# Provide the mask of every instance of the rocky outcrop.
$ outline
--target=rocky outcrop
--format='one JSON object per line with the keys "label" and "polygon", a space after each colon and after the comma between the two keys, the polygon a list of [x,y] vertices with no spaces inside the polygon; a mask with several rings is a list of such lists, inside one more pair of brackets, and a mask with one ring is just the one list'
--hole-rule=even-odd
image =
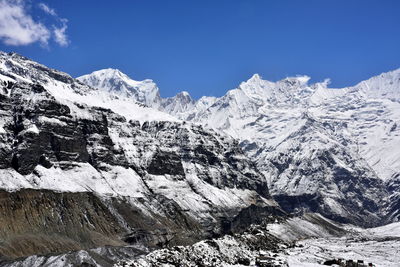
{"label": "rocky outcrop", "polygon": [[1,242],[0,247],[0,258],[13,258],[25,256],[88,248],[96,246],[113,245],[120,245],[125,244],[118,237],[124,230],[106,206],[92,193],[85,192],[79,193],[58,193],[46,190],[23,189],[17,192],[0,191],[0,222],[1,226],[0,233]]}
{"label": "rocky outcrop", "polygon": [[155,251],[145,256],[138,257],[134,260],[122,260],[115,266],[128,266],[132,267],[141,266],[155,266],[162,265],[185,266],[221,266],[230,265],[249,266],[256,263],[261,259],[265,260],[265,266],[288,266],[286,260],[279,254],[283,252],[285,248],[292,246],[268,233],[265,228],[258,226],[254,226],[242,234],[228,235],[217,239],[213,239],[202,241],[190,246],[177,246]]}
{"label": "rocky outcrop", "polygon": [[387,187],[390,194],[390,196],[385,203],[385,210],[386,214],[387,214],[385,219],[387,223],[394,222],[399,222],[400,220],[400,174],[395,174],[394,177],[386,182]]}

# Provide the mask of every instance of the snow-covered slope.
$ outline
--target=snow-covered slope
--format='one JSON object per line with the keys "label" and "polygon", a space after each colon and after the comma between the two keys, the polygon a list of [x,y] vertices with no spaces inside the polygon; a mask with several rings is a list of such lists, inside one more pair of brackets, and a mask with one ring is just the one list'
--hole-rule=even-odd
{"label": "snow-covered slope", "polygon": [[105,92],[109,95],[113,95],[126,101],[131,101],[133,100],[146,106],[174,115],[174,117],[183,117],[188,116],[188,113],[204,110],[210,106],[216,101],[216,97],[203,97],[196,101],[185,90],[172,97],[162,98],[161,99],[158,86],[151,80],[136,81],[132,79],[125,74],[116,69],[103,69],[79,77],[76,79],[91,87],[100,89],[100,91]]}
{"label": "snow-covered slope", "polygon": [[135,99],[139,102],[151,107],[159,105],[160,99],[159,90],[157,86],[152,80],[148,79],[141,81],[136,81],[129,78],[128,76],[117,69],[113,69],[109,69],[105,69],[96,71],[90,74],[76,78],[85,84],[92,86],[93,88],[97,88],[116,95],[129,97]]}
{"label": "snow-covered slope", "polygon": [[191,110],[195,107],[195,102],[191,97],[188,92],[184,91],[179,93],[176,96],[168,98],[162,99],[160,109],[168,113],[173,114],[177,114]]}

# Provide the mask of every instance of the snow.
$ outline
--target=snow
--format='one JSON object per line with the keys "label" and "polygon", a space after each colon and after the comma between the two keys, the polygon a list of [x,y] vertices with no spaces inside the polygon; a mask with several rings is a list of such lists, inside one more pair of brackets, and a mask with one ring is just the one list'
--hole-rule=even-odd
{"label": "snow", "polygon": [[[329,220],[318,214],[306,214],[302,217],[296,217],[288,219],[284,223],[280,223],[268,224],[267,228],[268,232],[285,241],[293,242],[300,239],[311,238],[324,238],[335,237],[337,234],[337,232],[333,232],[328,229],[326,225],[330,225],[336,227],[334,228],[340,229],[342,225],[333,222]],[[327,224],[318,223],[322,221],[327,222]]]}
{"label": "snow", "polygon": [[339,259],[352,260],[362,260],[366,263],[372,263],[379,267],[397,267],[400,260],[400,241],[398,240],[381,241],[377,240],[369,240],[353,239],[344,237],[342,238],[336,238],[324,239],[320,238],[314,239],[309,239],[297,242],[297,245],[301,245],[304,247],[298,247],[288,250],[286,258],[289,266],[297,267],[324,266],[323,262],[327,260]]}
{"label": "snow", "polygon": [[76,164],[75,168],[64,170],[54,166],[48,169],[38,165],[35,170],[35,174],[26,175],[26,176],[21,175],[13,169],[0,169],[0,187],[9,191],[15,191],[23,188],[42,189],[46,189],[61,192],[93,192],[105,196],[120,196],[141,197],[148,191],[138,174],[131,169],[127,169],[120,166],[107,166],[110,170],[106,172],[99,172],[89,164],[85,163]]}
{"label": "snow", "polygon": [[128,97],[113,95],[103,91],[93,91],[83,95],[74,93],[70,88],[59,82],[58,82],[46,87],[52,95],[54,95],[60,102],[69,106],[76,116],[81,118],[90,117],[92,116],[89,114],[85,114],[83,110],[77,107],[74,103],[78,103],[96,107],[100,107],[112,110],[114,112],[123,116],[128,120],[137,120],[141,122],[154,120],[161,121],[179,121],[179,120],[167,114],[142,105],[138,103],[133,99]]}
{"label": "snow", "polygon": [[28,129],[24,130],[27,132],[31,132],[37,134],[39,134],[39,130],[35,124],[31,125]]}
{"label": "snow", "polygon": [[68,125],[66,123],[56,118],[51,118],[43,116],[39,117],[39,122],[44,123],[56,124],[57,125],[64,126]]}
{"label": "snow", "polygon": [[[0,79],[1,81],[5,81],[10,82],[8,81],[13,81],[13,79],[9,77],[2,74],[0,74]],[[3,69],[4,67],[4,66],[3,64],[0,68]]]}
{"label": "snow", "polygon": [[[297,217],[289,219],[282,223],[268,224],[267,228],[270,233],[286,241],[296,242],[296,246],[288,249],[280,255],[286,259],[289,266],[297,267],[322,266],[326,260],[340,259],[349,260],[363,260],[365,264],[370,262],[379,267],[393,266],[397,266],[400,261],[400,223],[394,223],[380,227],[365,229],[360,228],[349,225],[342,225],[328,220],[317,214],[307,214],[302,217]],[[332,225],[328,228],[326,224],[320,224],[321,220],[328,222]],[[346,232],[332,232],[332,229],[339,229]]]}
{"label": "snow", "polygon": [[379,227],[373,228],[368,229],[364,230],[365,235],[371,235],[384,238],[385,237],[399,237],[400,239],[400,222],[395,222],[397,223],[393,223]]}
{"label": "snow", "polygon": [[159,90],[156,84],[152,80],[148,79],[141,81],[137,81],[130,78],[127,75],[116,69],[105,69],[97,71],[90,74],[81,76],[77,78],[77,79],[86,84],[109,93],[113,93],[120,96],[131,97],[131,98],[148,106],[152,106],[159,103],[160,99],[159,94]]}

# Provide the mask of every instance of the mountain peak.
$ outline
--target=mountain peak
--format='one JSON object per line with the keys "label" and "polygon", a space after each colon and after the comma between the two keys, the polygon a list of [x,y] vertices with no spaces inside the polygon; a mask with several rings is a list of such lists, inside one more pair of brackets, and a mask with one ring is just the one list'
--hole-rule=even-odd
{"label": "mountain peak", "polygon": [[[124,79],[129,78],[129,77],[118,69],[110,68],[104,68],[106,69],[101,69],[93,72],[90,74],[89,74],[90,76],[94,76],[106,78],[115,78]],[[80,76],[82,77],[87,76],[87,75],[83,75],[85,76]]]}
{"label": "mountain peak", "polygon": [[185,95],[186,95],[186,96],[190,94],[186,91],[182,91],[178,94]]}
{"label": "mountain peak", "polygon": [[176,96],[176,97],[185,98],[190,98],[191,100],[191,98],[190,94],[186,91],[183,91],[179,92]]}
{"label": "mountain peak", "polygon": [[84,75],[76,78],[85,84],[95,88],[109,92],[113,92],[120,95],[127,97],[132,97],[137,101],[144,104],[149,106],[158,105],[160,99],[159,90],[157,86],[152,80],[148,79],[141,81],[137,81],[132,79],[127,75],[122,72],[118,69],[111,68],[101,69],[102,70],[95,71],[90,74]]}
{"label": "mountain peak", "polygon": [[398,69],[380,74],[369,79],[361,82],[351,88],[352,91],[356,91],[361,95],[367,98],[383,98],[390,99],[398,101],[400,100],[400,67]]}
{"label": "mountain peak", "polygon": [[193,109],[196,102],[191,98],[190,94],[186,91],[181,91],[173,97],[169,97],[167,98],[161,99],[161,103],[160,108],[164,111],[168,113],[173,114],[183,113]]}
{"label": "mountain peak", "polygon": [[281,81],[288,83],[292,85],[307,85],[311,77],[310,77],[306,75],[296,75],[298,76],[291,77],[287,77]]}
{"label": "mountain peak", "polygon": [[254,73],[250,79],[248,79],[248,82],[253,81],[257,81],[262,80],[262,77],[257,73],[255,73],[255,75]]}

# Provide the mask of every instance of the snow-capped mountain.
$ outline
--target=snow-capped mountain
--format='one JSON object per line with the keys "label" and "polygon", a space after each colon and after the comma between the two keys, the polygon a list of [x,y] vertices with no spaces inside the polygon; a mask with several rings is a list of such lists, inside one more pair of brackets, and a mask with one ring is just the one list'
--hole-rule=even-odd
{"label": "snow-capped mountain", "polygon": [[397,177],[400,171],[400,132],[398,128],[400,117],[400,69],[370,79],[352,87],[340,89],[329,89],[326,82],[308,85],[308,77],[288,78],[274,83],[262,80],[257,74],[236,89],[230,91],[205,110],[186,117],[180,116],[181,119],[189,119],[228,134],[239,139],[247,155],[255,160],[259,168],[270,181],[271,192],[275,195],[283,207],[290,211],[303,209],[317,211],[331,218],[340,217],[348,218],[351,214],[376,213],[376,205],[383,202],[387,193],[383,183]]}
{"label": "snow-capped mountain", "polygon": [[193,100],[188,92],[182,91],[173,97],[161,98],[160,96],[159,89],[153,81],[148,79],[141,81],[137,81],[130,78],[125,74],[116,69],[104,69],[90,73],[79,77],[76,79],[87,85],[107,93],[109,95],[114,95],[127,101],[135,101],[149,107],[174,115],[174,117],[181,117],[177,114],[187,114],[188,112],[203,111],[216,101],[217,98],[204,96],[197,101]]}
{"label": "snow-capped mountain", "polygon": [[161,104],[159,108],[164,111],[171,114],[177,114],[190,110],[194,109],[195,105],[195,102],[191,97],[188,92],[184,91],[179,93],[176,96],[163,99],[162,98]]}
{"label": "snow-capped mountain", "polygon": [[91,87],[100,89],[110,93],[113,93],[135,99],[139,102],[151,107],[160,105],[160,97],[159,90],[157,86],[152,80],[148,79],[141,81],[136,81],[129,78],[128,76],[117,69],[105,69],[96,71],[90,74],[76,78],[85,84],[90,85]]}
{"label": "snow-capped mountain", "polygon": [[[393,185],[400,174],[400,130],[397,126],[400,122],[400,69],[374,77],[355,86],[341,89],[328,88],[329,80],[309,85],[310,76],[291,77],[275,82],[264,80],[257,74],[219,98],[202,98],[194,102],[185,92],[173,98],[168,98],[165,105],[153,106],[182,120],[198,123],[238,139],[247,156],[256,161],[258,167],[267,178],[272,193],[286,210],[292,212],[315,211],[334,219],[372,225],[379,223],[384,213],[391,210],[387,216],[393,219],[393,208],[387,208],[383,211],[387,199],[390,195],[392,200],[397,189],[387,191],[388,187],[385,183]],[[118,88],[108,88],[113,91]]]}
{"label": "snow-capped mountain", "polygon": [[[400,70],[383,74],[348,88],[328,89],[329,80],[310,85],[308,76],[291,77],[275,82],[264,80],[257,74],[220,98],[204,97],[194,101],[186,91],[169,98],[161,98],[156,84],[152,80],[134,81],[118,70],[106,69],[74,79],[67,74],[46,67],[16,54],[0,53],[0,196],[1,228],[0,262],[34,254],[58,253],[72,250],[76,251],[60,256],[33,256],[21,261],[25,267],[62,261],[83,264],[82,260],[114,262],[119,258],[135,257],[152,249],[175,245],[191,245],[154,252],[145,261],[179,260],[190,261],[213,260],[210,255],[192,257],[188,254],[205,248],[215,254],[215,259],[228,264],[240,264],[258,256],[261,248],[286,251],[283,235],[270,236],[287,221],[301,233],[313,233],[315,237],[326,237],[322,230],[328,227],[329,233],[342,234],[342,229],[319,215],[313,215],[305,222],[300,219],[289,219],[281,209],[297,214],[316,212],[336,221],[371,226],[400,220]],[[278,224],[271,228],[263,228],[266,222]],[[206,237],[211,240],[192,244]],[[235,252],[247,252],[244,258]],[[299,229],[308,225],[311,229]]]}
{"label": "snow-capped mountain", "polygon": [[[17,258],[34,254],[44,254],[106,246],[123,246],[130,245],[148,249],[177,244],[189,244],[204,238],[220,235],[251,224],[260,217],[249,218],[241,213],[256,209],[267,215],[284,214],[270,196],[266,179],[251,160],[245,156],[236,139],[205,129],[201,126],[183,122],[163,112],[147,107],[132,98],[134,89],[122,85],[117,93],[90,87],[64,73],[46,67],[16,54],[0,52],[0,212],[4,215],[0,217],[1,229],[0,260]],[[116,71],[117,76],[125,77]],[[140,87],[140,92],[147,91]]]}

